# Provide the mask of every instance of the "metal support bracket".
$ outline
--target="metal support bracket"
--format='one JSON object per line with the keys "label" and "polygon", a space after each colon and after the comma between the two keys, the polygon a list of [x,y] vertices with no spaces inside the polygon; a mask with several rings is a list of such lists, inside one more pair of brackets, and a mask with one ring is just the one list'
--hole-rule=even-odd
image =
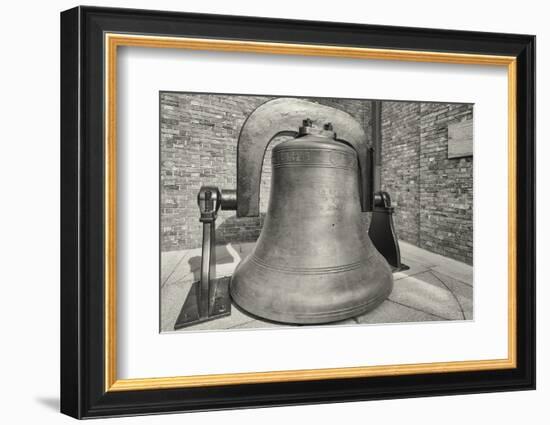
{"label": "metal support bracket", "polygon": [[393,221],[393,217],[394,207],[391,206],[391,200],[390,195],[386,192],[377,192],[374,196],[374,207],[372,212],[370,225],[368,233],[370,238],[378,251],[381,253],[392,268],[394,272],[408,270],[409,266],[401,263],[399,244]]}
{"label": "metal support bracket", "polygon": [[215,222],[219,208],[226,209],[232,209],[234,202],[234,191],[228,191],[226,206],[222,201],[222,194],[218,188],[209,186],[202,186],[198,195],[198,203],[201,215],[200,220],[203,224],[203,234],[201,268],[201,277],[199,281],[193,283],[174,326],[175,330],[223,317],[231,315],[231,302],[229,294],[229,277],[216,278],[215,273]]}

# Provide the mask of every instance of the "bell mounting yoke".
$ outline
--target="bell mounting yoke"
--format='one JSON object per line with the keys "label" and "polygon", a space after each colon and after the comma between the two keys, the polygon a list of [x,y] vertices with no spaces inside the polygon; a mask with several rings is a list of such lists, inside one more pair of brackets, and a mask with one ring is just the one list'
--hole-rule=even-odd
{"label": "bell mounting yoke", "polygon": [[360,176],[360,195],[362,211],[367,212],[372,211],[373,205],[372,151],[367,136],[359,122],[349,114],[341,110],[328,106],[297,98],[279,98],[265,102],[253,111],[246,120],[240,132],[237,148],[237,217],[255,217],[259,215],[259,204],[261,173],[265,152],[270,142],[275,138],[282,135],[297,136],[296,129],[302,127],[304,121],[308,120],[313,125],[323,128],[327,131],[333,131],[323,127],[326,123],[330,123],[338,132],[337,140],[347,143],[357,152]]}

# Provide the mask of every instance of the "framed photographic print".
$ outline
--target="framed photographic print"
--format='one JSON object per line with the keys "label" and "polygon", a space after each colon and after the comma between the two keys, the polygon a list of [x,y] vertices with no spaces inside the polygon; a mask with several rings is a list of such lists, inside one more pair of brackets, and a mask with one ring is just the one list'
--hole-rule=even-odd
{"label": "framed photographic print", "polygon": [[61,366],[61,412],[80,418],[530,389],[535,387],[535,267],[534,36],[121,9],[78,7],[61,13],[61,187],[62,197]]}

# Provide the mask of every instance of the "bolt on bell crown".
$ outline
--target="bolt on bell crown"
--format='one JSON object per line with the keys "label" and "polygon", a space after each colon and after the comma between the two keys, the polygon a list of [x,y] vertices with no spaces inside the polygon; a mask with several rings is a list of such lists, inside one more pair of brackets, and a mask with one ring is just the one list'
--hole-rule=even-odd
{"label": "bolt on bell crown", "polygon": [[391,269],[385,260],[373,246],[361,219],[358,160],[356,151],[344,142],[338,141],[330,123],[318,128],[309,120],[304,120],[296,138],[279,144],[273,149],[271,192],[265,222],[254,251],[238,265],[231,282],[231,295],[237,305],[256,316],[279,322],[301,324],[325,323],[346,319],[363,313],[375,307],[388,297],[393,285]]}

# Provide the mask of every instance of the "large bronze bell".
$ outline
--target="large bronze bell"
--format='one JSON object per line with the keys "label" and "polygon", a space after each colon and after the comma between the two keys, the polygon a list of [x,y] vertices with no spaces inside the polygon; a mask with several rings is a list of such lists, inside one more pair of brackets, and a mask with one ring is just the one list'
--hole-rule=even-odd
{"label": "large bronze bell", "polygon": [[[392,290],[393,280],[388,260],[396,270],[406,268],[400,261],[398,242],[391,218],[393,210],[388,193],[373,191],[373,155],[363,126],[347,113],[335,108],[298,98],[277,98],[266,102],[253,111],[242,126],[237,145],[237,185],[235,190],[206,186],[201,187],[198,196],[203,235],[201,279],[193,284],[174,327],[178,329],[231,314],[231,300],[243,309],[257,316],[274,321],[297,324],[315,324],[342,320],[362,314],[384,301]],[[254,251],[238,265],[232,277],[215,278],[215,222],[218,210],[235,210],[237,217],[257,217],[259,213],[260,183],[264,154],[269,143],[279,135],[292,135],[295,139],[278,144],[273,150],[271,192],[266,218]],[[362,213],[373,212],[370,229],[363,228]],[[331,125],[318,126],[330,120],[339,134],[337,139]],[[384,258],[373,244],[373,240],[383,253]]]}
{"label": "large bronze bell", "polygon": [[361,187],[358,154],[350,144],[336,139],[331,124],[317,129],[310,120],[305,120],[296,138],[276,145],[272,153],[272,174],[270,199],[265,221],[254,251],[238,265],[231,279],[230,294],[236,304],[253,315],[279,322],[298,324],[311,324],[333,322],[356,316],[374,308],[388,297],[393,287],[392,271],[386,261],[373,245],[362,222]]}

